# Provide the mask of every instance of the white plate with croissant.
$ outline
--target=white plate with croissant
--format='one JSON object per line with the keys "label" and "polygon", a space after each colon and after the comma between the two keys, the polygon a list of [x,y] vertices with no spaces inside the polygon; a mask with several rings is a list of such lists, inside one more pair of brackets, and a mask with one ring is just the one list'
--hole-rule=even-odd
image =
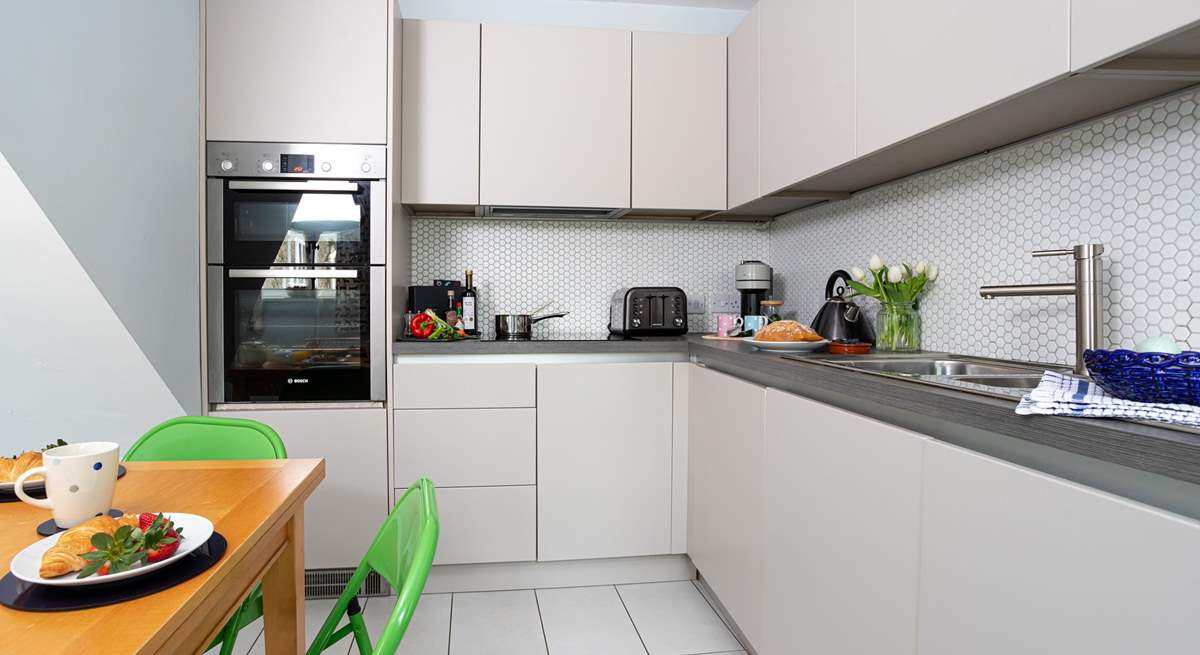
{"label": "white plate with croissant", "polygon": [[88,562],[80,556],[92,548],[91,537],[100,531],[112,535],[123,525],[138,526],[138,514],[128,514],[120,518],[104,516],[91,519],[75,527],[35,542],[18,553],[11,562],[10,569],[13,575],[23,581],[42,585],[67,587],[103,584],[136,577],[166,566],[190,553],[208,541],[214,530],[212,522],[200,515],[165,511],[164,516],[181,529],[178,551],[158,562],[137,564],[126,570],[102,575],[96,574],[80,579],[78,575]]}
{"label": "white plate with croissant", "polygon": [[769,324],[757,331],[754,337],[746,342],[756,348],[769,351],[791,352],[800,351],[814,351],[826,346],[830,343],[806,325],[790,320],[781,320]]}

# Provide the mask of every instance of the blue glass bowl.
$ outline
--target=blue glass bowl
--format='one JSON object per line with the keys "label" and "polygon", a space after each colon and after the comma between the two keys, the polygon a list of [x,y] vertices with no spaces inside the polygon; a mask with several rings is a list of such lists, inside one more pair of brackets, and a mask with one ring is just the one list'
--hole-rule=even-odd
{"label": "blue glass bowl", "polygon": [[1084,362],[1093,381],[1104,390],[1121,399],[1152,403],[1172,403],[1200,405],[1200,352],[1186,351],[1179,354],[1096,349],[1084,351]]}

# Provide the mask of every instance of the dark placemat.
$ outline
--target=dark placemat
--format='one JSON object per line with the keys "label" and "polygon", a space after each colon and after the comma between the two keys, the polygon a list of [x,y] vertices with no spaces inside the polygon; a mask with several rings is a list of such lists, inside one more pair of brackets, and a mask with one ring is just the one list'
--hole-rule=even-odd
{"label": "dark placemat", "polygon": [[[0,488],[0,503],[7,502],[20,502],[14,491],[9,488]],[[26,487],[26,493],[30,496],[37,499],[46,499],[44,485],[32,489]],[[122,477],[126,474],[126,469],[123,465],[119,465],[118,470],[118,479]]]}
{"label": "dark placemat", "polygon": [[[44,537],[56,534],[65,530],[57,525],[53,518],[52,518],[40,524],[37,528],[37,533]],[[114,518],[119,518],[124,516],[124,511],[117,509],[109,509],[108,515]]]}
{"label": "dark placemat", "polygon": [[221,559],[227,548],[227,540],[220,534],[215,532],[204,545],[177,561],[152,573],[121,581],[105,584],[76,587],[57,587],[27,583],[8,573],[0,581],[0,605],[23,611],[46,612],[79,610],[115,604],[147,596],[187,581],[208,569]]}

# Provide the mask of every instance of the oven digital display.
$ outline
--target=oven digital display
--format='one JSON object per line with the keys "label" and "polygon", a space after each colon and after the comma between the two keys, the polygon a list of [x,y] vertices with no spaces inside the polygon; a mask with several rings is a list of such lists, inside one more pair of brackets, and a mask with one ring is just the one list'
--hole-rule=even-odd
{"label": "oven digital display", "polygon": [[280,158],[280,170],[285,173],[314,173],[314,156],[302,154],[282,154]]}

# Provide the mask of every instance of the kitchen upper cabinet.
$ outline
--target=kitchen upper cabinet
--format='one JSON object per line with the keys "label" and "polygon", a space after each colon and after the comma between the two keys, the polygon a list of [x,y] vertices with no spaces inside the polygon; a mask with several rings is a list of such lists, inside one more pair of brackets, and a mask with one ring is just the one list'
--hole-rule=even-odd
{"label": "kitchen upper cabinet", "polygon": [[538,396],[537,429],[538,557],[539,561],[667,554],[671,552],[672,452],[672,363],[573,364],[538,365],[537,379]]}
{"label": "kitchen upper cabinet", "polygon": [[1200,22],[1200,3],[1195,0],[1141,0],[1134,4],[1126,0],[1071,0],[1071,70],[1081,70],[1119,55],[1159,37]]}
{"label": "kitchen upper cabinet", "polygon": [[631,109],[631,32],[577,28],[484,24],[482,30],[480,157],[480,203],[484,205],[516,205],[618,208],[630,207]]}
{"label": "kitchen upper cabinet", "polygon": [[760,95],[759,55],[760,43],[760,14],[762,3],[760,0],[749,12],[728,40],[728,207],[733,208],[760,198],[760,146],[759,123]]}
{"label": "kitchen upper cabinet", "polygon": [[[758,7],[760,39],[760,119],[761,195],[766,195],[847,162],[855,157],[855,50],[855,8],[852,2],[829,2],[821,0],[760,0]],[[912,3],[894,3],[896,12],[905,12]],[[894,75],[898,79],[907,79],[912,72],[906,70],[904,75]]]}
{"label": "kitchen upper cabinet", "polygon": [[655,32],[634,32],[633,37],[632,206],[639,209],[680,209],[720,211],[726,209],[727,49],[725,37]]}
{"label": "kitchen upper cabinet", "polygon": [[[1069,73],[1069,0],[1012,0],[1008,2],[964,2],[960,0],[914,0],[906,3],[889,0],[856,0],[855,56],[857,81],[855,102],[857,155],[866,155]],[[810,102],[821,103],[820,96],[813,95]],[[786,0],[772,0],[772,4],[787,4]],[[764,28],[771,22],[764,12]]]}
{"label": "kitchen upper cabinet", "polygon": [[206,0],[205,54],[206,58],[206,140],[239,141],[385,144],[387,128],[388,44],[389,0],[344,0],[334,3],[323,0]]}
{"label": "kitchen upper cabinet", "polygon": [[1079,485],[944,444],[931,443],[926,446],[922,517],[919,652],[923,655],[1010,655],[1014,653],[1086,653],[1093,655],[1140,653],[1193,653],[1196,648],[1196,590],[1200,588],[1200,524]]}
{"label": "kitchen upper cabinet", "polygon": [[403,203],[426,204],[477,205],[479,200],[479,140],[480,24],[463,22],[407,20],[403,22],[402,48],[401,131],[401,198]]}
{"label": "kitchen upper cabinet", "polygon": [[761,387],[703,367],[693,366],[689,382],[688,455],[688,551],[701,575],[753,645],[763,644],[764,561],[763,456],[765,390]]}
{"label": "kitchen upper cabinet", "polygon": [[766,393],[762,475],[765,522],[765,640],[756,648],[764,655],[795,653],[837,653],[846,655],[913,654],[916,641],[922,455],[926,437],[790,394],[768,389]]}
{"label": "kitchen upper cabinet", "polygon": [[373,409],[319,410],[268,410],[222,411],[213,415],[222,417],[254,419],[270,426],[281,436],[290,458],[325,458],[327,475],[305,504],[305,569],[353,568],[357,565],[388,514],[387,425],[387,409]]}

